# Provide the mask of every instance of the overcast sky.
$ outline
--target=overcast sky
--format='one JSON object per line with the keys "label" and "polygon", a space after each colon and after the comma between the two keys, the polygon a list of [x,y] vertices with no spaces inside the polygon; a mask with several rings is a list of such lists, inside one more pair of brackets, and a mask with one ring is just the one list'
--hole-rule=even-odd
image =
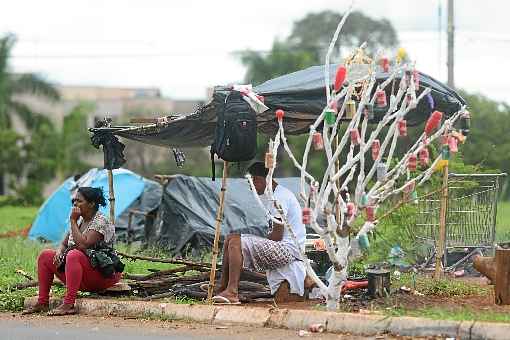
{"label": "overcast sky", "polygon": [[[329,9],[343,12],[351,1],[331,0],[260,0],[251,2],[222,0],[210,1],[182,0],[173,1],[165,0],[46,0],[4,0],[5,4],[0,14],[0,33],[13,32],[19,37],[11,64],[15,72],[37,72],[51,81],[66,85],[87,85],[161,88],[166,96],[173,98],[203,98],[208,86],[242,81],[245,71],[234,53],[244,49],[269,50],[275,37],[284,38],[289,34],[293,22],[309,13]],[[510,29],[508,25],[509,1],[494,1],[456,0],[456,66],[455,71],[456,85],[468,90],[482,93],[494,99],[510,102]],[[371,16],[388,18],[397,30],[402,46],[406,48],[420,70],[444,81],[446,77],[446,0],[357,0],[354,7]],[[441,3],[443,22],[442,45],[438,29],[438,8]]]}

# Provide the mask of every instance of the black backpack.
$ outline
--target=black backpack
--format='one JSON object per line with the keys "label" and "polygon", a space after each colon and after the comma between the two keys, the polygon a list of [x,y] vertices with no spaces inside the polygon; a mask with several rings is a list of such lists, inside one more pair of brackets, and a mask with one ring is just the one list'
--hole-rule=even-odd
{"label": "black backpack", "polygon": [[242,95],[236,91],[231,91],[223,92],[217,91],[214,100],[217,107],[217,121],[215,131],[214,140],[211,146],[211,150],[212,180],[215,181],[215,170],[214,155],[216,154],[218,158],[231,162],[249,161],[255,157],[257,149],[257,124],[255,111],[242,99]]}

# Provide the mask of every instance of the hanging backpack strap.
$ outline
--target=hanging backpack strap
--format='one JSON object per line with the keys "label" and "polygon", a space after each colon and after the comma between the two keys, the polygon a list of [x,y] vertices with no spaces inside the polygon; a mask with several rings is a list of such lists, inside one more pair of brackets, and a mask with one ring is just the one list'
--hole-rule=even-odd
{"label": "hanging backpack strap", "polygon": [[215,167],[214,156],[214,152],[212,148],[211,149],[210,153],[211,157],[211,167],[212,181],[215,181]]}

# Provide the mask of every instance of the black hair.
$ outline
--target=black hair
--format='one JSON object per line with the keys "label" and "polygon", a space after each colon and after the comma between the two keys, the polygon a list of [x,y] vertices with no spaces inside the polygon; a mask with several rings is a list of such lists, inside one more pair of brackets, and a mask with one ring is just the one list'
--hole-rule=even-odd
{"label": "black hair", "polygon": [[249,166],[247,170],[250,175],[255,176],[265,177],[268,175],[269,171],[270,170],[265,167],[265,163],[260,161],[255,161]]}
{"label": "black hair", "polygon": [[106,201],[103,192],[102,188],[85,187],[82,187],[78,188],[78,193],[80,193],[85,199],[87,201],[91,203],[94,203],[94,207],[96,211],[99,209],[99,206],[106,206]]}

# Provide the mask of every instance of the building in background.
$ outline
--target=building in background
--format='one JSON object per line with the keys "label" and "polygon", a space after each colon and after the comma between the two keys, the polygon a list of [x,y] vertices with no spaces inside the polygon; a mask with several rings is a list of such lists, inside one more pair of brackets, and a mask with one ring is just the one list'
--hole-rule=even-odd
{"label": "building in background", "polygon": [[[93,126],[95,120],[110,117],[117,121],[121,122],[124,117],[133,116],[138,109],[142,117],[153,117],[164,116],[170,114],[178,114],[194,112],[199,106],[204,104],[205,99],[189,100],[177,100],[162,96],[159,88],[133,88],[111,87],[89,86],[70,86],[60,85],[56,87],[60,91],[61,99],[59,102],[52,102],[33,96],[26,95],[20,98],[35,111],[46,115],[55,123],[57,127],[61,128],[63,124],[64,118],[75,106],[82,102],[88,102],[93,104],[94,109],[90,112],[89,117],[88,125]],[[24,129],[18,120],[16,124],[16,129],[22,132]]]}
{"label": "building in background", "polygon": [[[112,118],[116,124],[124,125],[129,123],[130,118],[138,117],[149,118],[188,113],[192,112],[205,103],[206,98],[194,100],[177,100],[162,96],[161,92],[158,88],[146,87],[142,88],[87,86],[76,86],[56,85],[62,99],[56,103],[30,95],[24,95],[18,98],[29,106],[33,111],[47,116],[60,131],[63,126],[65,117],[78,105],[84,103],[90,103],[91,111],[87,113],[87,125],[84,129],[94,126],[96,121],[108,117]],[[154,165],[171,161],[171,153],[165,148],[147,145],[131,141],[122,141],[128,145],[125,152],[128,160],[125,166],[134,171],[148,177],[160,168]],[[103,155],[101,151],[87,155],[83,155],[82,159],[92,167],[103,167]],[[28,131],[15,114],[13,120],[13,128],[21,134],[28,134]],[[57,178],[44,189],[45,194],[51,193],[63,179]]]}

